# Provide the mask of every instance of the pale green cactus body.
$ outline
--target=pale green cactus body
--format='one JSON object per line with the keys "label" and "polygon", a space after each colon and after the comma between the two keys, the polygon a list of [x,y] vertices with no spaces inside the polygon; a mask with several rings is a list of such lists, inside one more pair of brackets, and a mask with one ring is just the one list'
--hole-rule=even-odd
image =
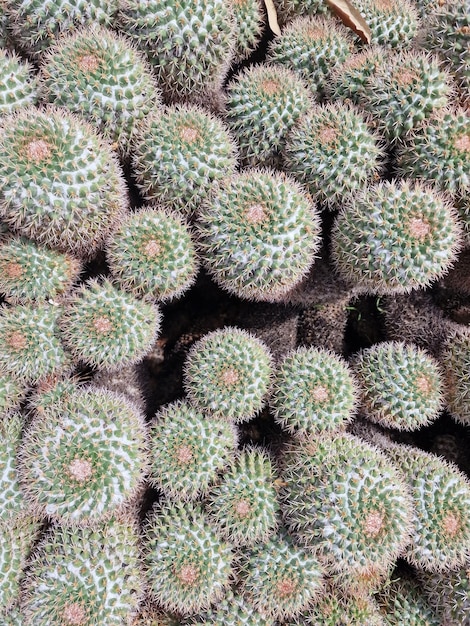
{"label": "pale green cactus body", "polygon": [[[0,26],[0,116],[17,111],[24,107],[35,105],[38,99],[38,82],[36,78],[33,74],[33,69],[30,64],[20,59],[14,52],[2,48],[1,35],[1,24]],[[5,18],[0,17],[0,21]]]}
{"label": "pale green cactus body", "polygon": [[418,12],[414,3],[410,0],[355,0],[354,6],[362,15],[370,29],[372,42],[376,44],[393,47],[403,47],[411,45],[412,40],[417,33],[419,22]]}
{"label": "pale green cactus body", "polygon": [[470,618],[470,563],[468,559],[462,567],[450,571],[430,573],[422,571],[418,572],[418,577],[422,585],[424,593],[429,603],[441,620],[439,624],[466,624]]}
{"label": "pale green cactus body", "polygon": [[361,597],[356,598],[345,596],[336,591],[330,590],[307,613],[305,621],[301,623],[310,626],[387,626],[379,607],[372,599]]}
{"label": "pale green cactus body", "polygon": [[0,522],[4,523],[8,526],[9,521],[16,517],[20,517],[24,511],[28,509],[28,504],[24,497],[19,484],[18,477],[17,458],[18,450],[21,440],[21,436],[23,425],[23,419],[19,413],[14,413],[9,415],[5,415],[0,422]]}
{"label": "pale green cactus body", "polygon": [[203,614],[188,619],[183,622],[184,626],[275,626],[275,620],[262,613],[259,612],[250,604],[237,592],[228,591],[222,600],[220,600],[214,608]]}
{"label": "pale green cactus body", "polygon": [[440,356],[440,360],[444,369],[446,385],[445,390],[447,407],[454,419],[461,424],[470,425],[470,386],[469,382],[470,362],[470,331],[464,327],[451,332],[444,346]]}
{"label": "pale green cactus body", "polygon": [[263,6],[260,0],[236,0],[233,4],[234,17],[235,21],[235,36],[236,38],[234,63],[239,62],[249,57],[252,52],[256,49],[261,39],[265,22],[265,18]]}
{"label": "pale green cactus body", "polygon": [[0,375],[0,417],[18,408],[21,401],[26,394],[27,386],[19,381],[16,376],[2,372]]}
{"label": "pale green cactus body", "polygon": [[297,16],[307,16],[321,14],[330,12],[328,6],[324,0],[275,0],[274,4],[276,9],[278,19],[280,26],[288,23]]}
{"label": "pale green cactus body", "polygon": [[378,46],[371,46],[360,52],[357,52],[348,56],[344,62],[334,67],[331,72],[330,79],[326,85],[326,91],[330,100],[334,102],[338,100],[358,104],[362,93],[367,89],[367,85],[369,78],[373,76],[376,68],[380,67],[383,62],[384,58],[388,58],[390,54],[386,48]]}
{"label": "pale green cactus body", "polygon": [[428,604],[422,591],[415,581],[404,578],[396,578],[385,584],[383,588],[375,597],[383,613],[384,619],[386,626],[402,626],[406,624],[410,626],[440,626],[441,624],[436,615]]}

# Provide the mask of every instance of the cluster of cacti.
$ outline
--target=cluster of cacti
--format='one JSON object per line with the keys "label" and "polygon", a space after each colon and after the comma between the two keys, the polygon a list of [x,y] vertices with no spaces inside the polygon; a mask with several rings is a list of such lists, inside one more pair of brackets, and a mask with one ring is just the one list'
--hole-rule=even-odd
{"label": "cluster of cacti", "polygon": [[[272,35],[273,12],[258,0],[0,0],[0,622],[6,626],[403,626],[461,626],[469,621],[470,487],[467,441],[470,421],[470,337],[468,329],[468,252],[470,224],[468,3],[445,0],[351,0],[368,27],[355,35],[329,0],[274,0],[282,32]],[[419,293],[441,312],[424,316]]]}

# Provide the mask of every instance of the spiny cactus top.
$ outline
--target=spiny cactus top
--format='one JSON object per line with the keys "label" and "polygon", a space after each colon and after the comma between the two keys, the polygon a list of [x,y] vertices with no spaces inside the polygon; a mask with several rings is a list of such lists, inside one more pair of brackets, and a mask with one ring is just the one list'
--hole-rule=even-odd
{"label": "spiny cactus top", "polygon": [[22,398],[26,395],[27,385],[18,380],[17,376],[1,372],[0,375],[0,420],[6,414],[13,410],[18,408]]}
{"label": "spiny cactus top", "polygon": [[93,25],[63,38],[41,58],[41,93],[46,100],[56,106],[64,107],[83,116],[112,141],[116,141],[123,152],[128,153],[137,122],[143,119],[160,104],[160,94],[150,67],[141,53],[136,50],[128,40],[107,29]]}
{"label": "spiny cactus top", "polygon": [[400,47],[410,45],[412,40],[416,35],[419,23],[418,16],[418,12],[412,0],[354,0],[354,5],[364,18],[371,31],[371,37],[373,42],[377,44],[393,47]]}
{"label": "spiny cactus top", "polygon": [[452,416],[456,421],[465,425],[470,425],[470,385],[469,381],[470,363],[470,329],[462,327],[457,330],[452,331],[444,345],[440,359],[444,368],[446,387],[445,385],[446,400],[447,406]]}
{"label": "spiny cactus top", "polygon": [[287,23],[297,16],[308,15],[315,15],[319,13],[325,13],[329,11],[327,4],[324,0],[275,0],[274,3],[278,16],[279,24],[282,25]]}
{"label": "spiny cactus top", "polygon": [[230,583],[230,579],[233,574],[232,566],[233,556],[230,546],[220,541],[208,524],[200,508],[191,504],[168,504],[152,511],[145,528],[146,540],[144,549],[150,595],[165,609],[186,615],[204,610],[221,599]]}
{"label": "spiny cactus top", "polygon": [[131,294],[114,287],[107,278],[100,281],[94,279],[83,285],[72,295],[60,319],[61,338],[76,360],[98,367],[113,369],[139,361],[151,348],[159,333],[161,315],[158,307],[150,303],[139,300]]}
{"label": "spiny cactus top", "polygon": [[283,501],[282,508],[288,526],[297,539],[324,560],[333,571],[367,572],[374,568],[386,569],[404,550],[410,539],[412,513],[412,502],[404,479],[384,454],[374,447],[349,434],[321,438],[310,436],[295,440],[286,450],[283,460],[284,469],[281,478],[285,484],[282,490]]}
{"label": "spiny cactus top", "polygon": [[[14,413],[9,415],[3,416],[0,422],[0,519],[2,522],[7,521],[15,517],[19,517],[22,512],[28,510],[28,505],[19,487],[17,469],[17,454],[21,439],[21,434],[23,426],[23,419],[19,413]],[[1,612],[1,601],[0,603],[0,614]]]}
{"label": "spiny cactus top", "polygon": [[251,169],[235,175],[219,185],[210,204],[203,208],[198,225],[199,235],[199,247],[203,262],[214,279],[221,287],[238,297],[261,301],[273,301],[280,300],[303,279],[311,267],[320,244],[320,224],[319,215],[310,197],[303,188],[290,177],[280,172]]}
{"label": "spiny cactus top", "polygon": [[83,528],[65,528],[55,524],[48,530],[31,559],[25,580],[21,608],[26,623],[42,626],[111,626],[122,626],[135,613],[142,596],[143,584],[139,556],[136,524],[129,520],[113,519],[95,529]]}
{"label": "spiny cactus top", "polygon": [[360,352],[352,361],[353,371],[360,386],[361,396],[361,409],[369,419],[386,427],[412,431],[429,424],[437,418],[443,406],[444,381],[437,362],[423,350],[413,345],[393,341],[377,344]]}
{"label": "spiny cactus top", "polygon": [[107,234],[121,218],[127,203],[124,181],[117,159],[111,148],[88,123],[62,109],[50,107],[43,110],[27,108],[12,116],[5,116],[0,122],[0,215],[7,225],[21,234],[42,244],[89,257],[102,245]]}
{"label": "spiny cactus top", "polygon": [[383,63],[383,59],[389,57],[387,50],[379,46],[370,46],[364,50],[348,56],[344,62],[334,67],[331,72],[329,80],[325,86],[326,92],[330,100],[350,101],[355,104],[358,104],[361,93],[367,89],[367,82],[369,77],[373,76],[375,69]]}
{"label": "spiny cactus top", "polygon": [[12,113],[24,107],[36,104],[38,97],[38,81],[33,75],[33,69],[31,65],[21,60],[15,53],[0,47],[0,116],[8,113]]}
{"label": "spiny cactus top", "polygon": [[194,344],[190,350],[185,365],[185,386],[188,397],[195,407],[216,417],[241,422],[249,420],[264,406],[271,382],[272,357],[265,345],[253,335],[241,329],[227,327],[208,334]]}
{"label": "spiny cactus top", "polygon": [[141,486],[147,466],[147,436],[143,416],[128,400],[110,391],[90,388],[69,393],[55,404],[49,404],[40,416],[36,416],[24,436],[20,453],[19,469],[22,488],[27,500],[35,510],[65,524],[85,524],[96,523],[118,511],[134,497]]}
{"label": "spiny cactus top", "polygon": [[259,0],[237,0],[233,5],[235,24],[235,36],[236,40],[235,49],[235,55],[232,63],[236,63],[247,58],[257,47],[261,39],[265,22],[265,17],[263,3]]}
{"label": "spiny cactus top", "polygon": [[391,581],[387,582],[375,597],[384,615],[385,621],[387,626],[402,626],[407,623],[410,626],[440,626],[444,623],[439,621],[437,616],[428,604],[422,591],[413,579],[394,577]]}
{"label": "spiny cactus top", "polygon": [[[245,597],[241,596],[239,592],[235,589],[235,591],[229,590],[224,597],[210,610],[184,620],[182,623],[178,622],[182,626],[274,626],[277,622],[263,613],[256,611],[254,607],[246,601]],[[160,626],[160,623],[150,625],[153,626]],[[167,626],[163,622],[161,626]]]}
{"label": "spiny cactus top", "polygon": [[141,125],[134,142],[134,151],[133,164],[137,183],[145,199],[149,201],[154,200],[165,207],[177,210],[186,215],[191,214],[198,210],[202,202],[210,200],[213,183],[235,173],[237,148],[235,142],[225,126],[219,119],[200,107],[186,104],[169,107],[162,113],[150,115]]}
{"label": "spiny cactus top", "polygon": [[333,353],[323,349],[301,347],[286,356],[276,372],[273,395],[270,404],[276,421],[291,434],[297,430],[312,432],[332,432],[338,430],[344,430],[354,414],[358,400],[357,384],[344,360]]}
{"label": "spiny cactus top", "polygon": [[[326,593],[316,602],[310,610],[306,612],[305,620],[301,625],[316,626],[384,626],[388,626],[376,602],[370,598],[364,597],[353,597],[345,595],[333,589],[328,589]],[[296,626],[301,626],[298,622]]]}
{"label": "spiny cactus top", "polygon": [[414,184],[404,180],[400,182],[384,182],[363,191],[340,212],[332,232],[332,257],[336,268],[344,279],[355,283],[366,291],[379,294],[406,293],[416,288],[426,287],[445,274],[454,262],[461,247],[462,231],[456,212],[445,197],[430,186],[419,183]]}
{"label": "spiny cactus top", "polygon": [[234,53],[235,41],[234,29],[235,23],[231,6],[222,0],[176,0],[170,3],[165,0],[119,0],[120,8],[119,20],[121,29],[138,43],[146,52],[156,72],[159,85],[168,99],[181,99],[203,93],[221,85],[224,76],[228,69]]}

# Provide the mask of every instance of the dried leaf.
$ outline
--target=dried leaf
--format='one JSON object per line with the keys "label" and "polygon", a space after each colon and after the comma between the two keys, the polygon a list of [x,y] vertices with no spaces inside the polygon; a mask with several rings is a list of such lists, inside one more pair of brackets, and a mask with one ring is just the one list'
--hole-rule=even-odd
{"label": "dried leaf", "polygon": [[268,23],[271,31],[277,35],[281,35],[281,31],[277,19],[277,13],[274,5],[273,0],[263,0],[266,7],[268,19]]}
{"label": "dried leaf", "polygon": [[352,4],[349,0],[325,0],[335,14],[342,20],[344,24],[353,30],[361,39],[367,43],[370,43],[371,39],[371,31],[366,21],[360,13]]}

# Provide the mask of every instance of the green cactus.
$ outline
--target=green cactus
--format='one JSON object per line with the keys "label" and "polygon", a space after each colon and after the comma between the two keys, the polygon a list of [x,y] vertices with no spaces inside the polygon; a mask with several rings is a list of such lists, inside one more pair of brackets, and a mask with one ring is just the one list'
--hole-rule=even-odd
{"label": "green cactus", "polygon": [[270,65],[265,64],[246,68],[237,74],[227,86],[226,107],[226,121],[238,142],[243,166],[269,166],[277,164],[288,133],[295,124],[310,108],[313,102],[309,90],[302,80],[295,72],[280,65]]}
{"label": "green cactus", "polygon": [[220,482],[210,491],[206,507],[210,522],[221,536],[232,544],[239,546],[252,546],[257,543],[267,541],[276,531],[278,524],[279,507],[275,483],[275,476],[271,460],[264,450],[252,449],[245,449],[236,461],[226,470]]}
{"label": "green cactus", "polygon": [[470,329],[463,327],[451,331],[444,345],[440,357],[444,372],[446,385],[445,388],[447,406],[453,418],[459,423],[466,425],[470,425],[470,386],[468,378],[468,374],[470,370]]}
{"label": "green cactus", "polygon": [[53,375],[42,379],[28,398],[28,409],[41,415],[45,414],[48,408],[56,406],[59,401],[63,401],[65,397],[79,389],[80,381],[78,377],[65,377],[57,375]]}
{"label": "green cactus", "polygon": [[0,353],[0,368],[6,373],[25,383],[35,383],[48,376],[70,371],[72,364],[70,358],[64,350],[59,338],[58,319],[62,312],[61,308],[53,304],[42,304],[38,305],[19,305],[11,307],[3,307],[0,311],[0,342],[2,346]]}
{"label": "green cactus", "polygon": [[271,385],[272,357],[266,346],[252,334],[238,328],[226,327],[207,334],[192,346],[187,356],[184,373],[184,384],[189,399],[196,409],[220,419],[230,420],[237,423],[247,421],[263,408]]}
{"label": "green cactus", "polygon": [[127,399],[107,390],[88,388],[70,392],[54,404],[50,403],[33,421],[24,436],[19,455],[18,468],[21,486],[26,499],[34,510],[64,524],[95,524],[121,510],[131,501],[141,487],[147,467],[147,435],[143,416]]}
{"label": "green cactus", "polygon": [[354,283],[369,293],[382,294],[392,294],[407,293],[416,288],[426,287],[446,273],[453,263],[461,246],[462,230],[457,214],[446,198],[430,186],[417,182],[404,181],[398,182],[384,182],[363,191],[340,212],[332,231],[332,256],[335,267],[343,279]]}
{"label": "green cactus", "polygon": [[387,626],[377,604],[370,598],[346,596],[332,589],[328,589],[327,593],[308,611],[305,622],[301,623],[311,626]]}
{"label": "green cactus", "polygon": [[410,539],[411,521],[413,513],[411,500],[405,481],[386,456],[376,448],[349,434],[343,434],[327,437],[307,436],[295,439],[284,452],[282,480],[284,485],[281,491],[283,516],[295,539],[323,560],[332,571],[366,573],[372,569],[386,570],[396,557],[402,554]]}
{"label": "green cactus", "polygon": [[26,623],[38,626],[94,626],[101,624],[108,626],[123,626],[137,611],[143,588],[136,524],[130,520],[113,519],[97,528],[68,528],[55,525],[49,528],[31,559],[24,583],[24,593],[21,603],[21,609]]}
{"label": "green cactus", "polygon": [[198,261],[188,225],[178,214],[156,207],[148,207],[128,216],[113,233],[106,245],[106,256],[114,283],[120,288],[138,297],[147,297],[165,302],[181,296],[194,282],[198,269]]}
{"label": "green cactus", "polygon": [[426,601],[422,591],[416,583],[416,582],[408,578],[395,578],[389,581],[375,597],[383,614],[384,619],[386,626],[402,626],[406,624],[410,626],[441,626],[441,623]]}
{"label": "green cactus", "polygon": [[3,626],[25,626],[25,622],[24,622],[22,614],[16,606],[9,611],[7,615],[3,616]]}
{"label": "green cactus", "polygon": [[8,302],[26,304],[59,298],[69,291],[81,272],[82,266],[80,260],[67,253],[61,253],[45,248],[23,238],[11,238],[0,245],[0,290]]}
{"label": "green cactus", "polygon": [[408,0],[355,0],[354,5],[364,18],[371,31],[371,38],[374,43],[395,48],[409,46],[417,33],[419,22],[418,12],[413,1]]}
{"label": "green cactus", "polygon": [[160,94],[148,62],[126,39],[103,27],[92,25],[61,38],[41,59],[41,92],[44,99],[56,106],[64,107],[72,112],[79,113],[112,141],[117,143],[123,153],[127,154],[138,123],[146,118],[160,103]]}
{"label": "green cactus", "polygon": [[287,139],[284,154],[285,170],[306,187],[314,199],[333,209],[340,207],[377,177],[383,156],[378,137],[370,131],[360,111],[344,104],[335,103],[315,107],[298,122]]}
{"label": "green cactus", "polygon": [[234,173],[236,165],[236,143],[222,122],[214,116],[200,107],[192,105],[175,105],[166,109],[163,113],[149,115],[142,124],[134,143],[134,171],[139,188],[145,199],[149,201],[156,200],[160,205],[177,210],[186,215],[194,213],[202,203],[209,201],[214,183]]}
{"label": "green cactus", "polygon": [[325,0],[275,0],[274,3],[276,10],[279,23],[282,26],[289,22],[297,16],[311,15],[315,15],[329,12],[329,8]]}
{"label": "green cactus", "polygon": [[280,172],[252,169],[233,176],[218,187],[211,204],[202,209],[198,225],[199,247],[202,261],[217,284],[227,291],[241,298],[269,302],[280,300],[304,278],[312,265],[320,243],[320,222],[318,213],[310,197],[301,186],[288,176]]}
{"label": "green cactus", "polygon": [[332,17],[320,16],[305,16],[297,18],[285,27],[280,36],[271,41],[268,47],[267,62],[282,65],[296,72],[309,88],[313,97],[322,95],[330,74],[334,67],[346,60],[351,53],[353,46],[351,38],[348,31],[342,24],[338,24]]}
{"label": "green cactus", "polygon": [[[17,454],[21,439],[21,434],[23,426],[23,419],[19,413],[15,413],[4,416],[0,422],[0,523],[4,523],[8,524],[12,519],[17,518],[29,507],[19,487],[17,468]],[[0,601],[0,613],[2,603]]]}
{"label": "green cactus", "polygon": [[466,624],[470,618],[470,564],[468,559],[463,567],[449,571],[432,573],[420,571],[418,574],[419,579],[422,584],[424,593],[428,601],[440,619],[440,624]]}
{"label": "green cactus", "polygon": [[[33,74],[33,67],[28,63],[24,61],[13,52],[2,48],[2,43],[0,39],[0,116],[18,111],[22,108],[36,104],[38,97],[38,82],[36,78]],[[1,38],[1,25],[0,27],[0,36]],[[4,19],[0,16],[0,20]]]}
{"label": "green cactus", "polygon": [[186,615],[207,609],[211,604],[219,601],[223,596],[230,583],[230,579],[233,574],[232,564],[233,556],[230,546],[220,541],[208,524],[200,508],[190,504],[167,504],[152,511],[145,528],[146,541],[144,549],[147,568],[146,572],[150,595],[166,610]]}
{"label": "green cactus", "polygon": [[428,425],[436,419],[443,407],[444,380],[438,364],[431,356],[417,346],[400,342],[389,341],[377,344],[358,353],[352,361],[353,372],[360,386],[361,394],[361,410],[368,419],[383,426],[400,430],[412,431]]}
{"label": "green cactus", "polygon": [[381,66],[386,58],[389,58],[390,53],[386,48],[378,46],[370,46],[363,50],[348,56],[344,62],[334,67],[331,72],[329,81],[325,86],[326,92],[329,99],[334,102],[338,100],[352,103],[359,104],[361,94],[367,90],[367,85],[368,81],[374,74],[377,67]]}
{"label": "green cactus", "polygon": [[241,593],[255,609],[278,620],[284,620],[294,618],[310,606],[323,590],[323,570],[316,558],[295,546],[287,535],[273,538],[266,543],[256,546],[241,556]]}
{"label": "green cactus", "polygon": [[121,29],[141,47],[145,50],[156,73],[159,85],[162,89],[166,98],[170,100],[184,99],[209,92],[220,87],[234,54],[235,40],[235,22],[231,5],[221,0],[176,0],[170,3],[163,0],[121,0],[119,19]]}
{"label": "green cactus", "polygon": [[430,118],[425,126],[406,138],[399,144],[396,156],[397,170],[401,176],[405,176],[420,180],[428,180],[454,196],[470,192],[470,137],[469,120],[467,112],[462,109],[450,110],[439,111]]}
{"label": "green cactus", "polygon": [[8,374],[5,372],[0,372],[0,421],[3,416],[18,408],[21,401],[26,394],[27,386],[21,383],[15,375]]}
{"label": "green cactus", "polygon": [[138,362],[149,352],[160,330],[160,310],[156,305],[138,300],[132,295],[114,287],[108,279],[99,280],[93,279],[80,286],[72,296],[59,321],[62,339],[75,360],[106,369],[116,369],[121,366]]}
{"label": "green cactus", "polygon": [[411,541],[404,556],[409,563],[416,567],[432,572],[450,570],[462,566],[468,557],[470,546],[470,518],[468,514],[470,503],[470,481],[455,465],[422,450],[404,445],[388,444],[386,452],[392,462],[400,469],[408,484],[414,506]]}
{"label": "green cactus", "polygon": [[0,216],[7,225],[20,234],[41,244],[79,255],[90,256],[102,245],[106,236],[121,218],[127,202],[123,176],[116,157],[110,147],[89,124],[64,110],[50,107],[43,110],[32,108],[22,109],[18,114],[4,117],[0,122]]}
{"label": "green cactus", "polygon": [[262,37],[265,20],[263,4],[258,0],[237,0],[233,5],[235,24],[235,36],[236,40],[235,47],[235,56],[232,63],[236,63],[247,59],[250,55],[257,47]]}
{"label": "green cactus", "polygon": [[214,608],[201,615],[189,618],[182,623],[185,626],[275,626],[275,621],[264,614],[258,612],[237,592],[228,591],[222,600],[220,600]]}
{"label": "green cactus", "polygon": [[317,433],[344,430],[353,417],[358,401],[358,393],[357,384],[346,362],[340,357],[326,349],[301,347],[286,356],[278,368],[274,381],[274,389],[270,404],[275,420],[286,432],[293,433],[298,430]]}
{"label": "green cactus", "polygon": [[195,499],[207,491],[209,485],[217,480],[217,473],[227,465],[235,454],[237,442],[237,433],[233,424],[207,417],[182,400],[168,405],[157,413],[152,427],[150,460],[151,464],[150,482],[153,486],[161,489],[167,497],[173,500],[184,500]]}

